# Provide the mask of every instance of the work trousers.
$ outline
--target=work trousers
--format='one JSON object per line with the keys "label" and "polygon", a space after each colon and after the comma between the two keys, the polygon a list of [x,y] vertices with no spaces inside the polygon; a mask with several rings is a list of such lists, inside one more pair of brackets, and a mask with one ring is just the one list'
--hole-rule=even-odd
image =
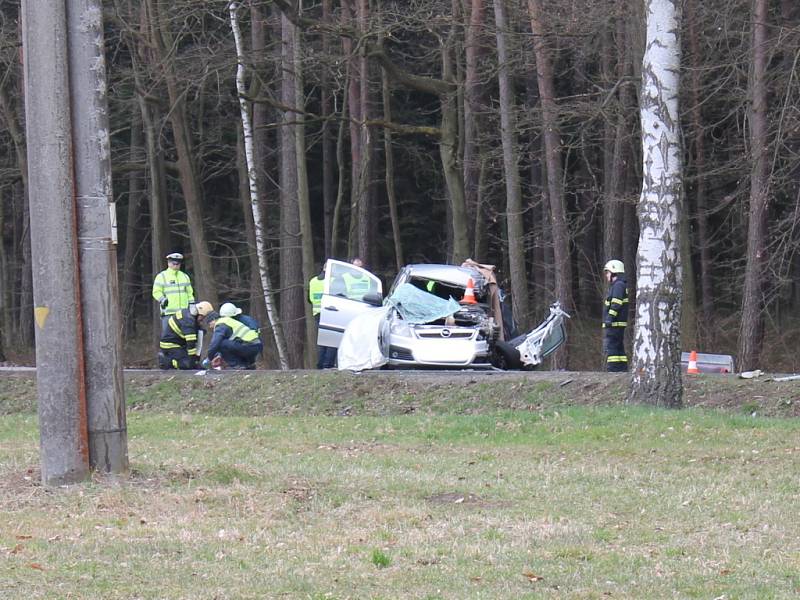
{"label": "work trousers", "polygon": [[254,364],[257,357],[263,350],[263,344],[260,340],[256,342],[249,343],[245,343],[239,340],[234,340],[226,339],[221,343],[219,352],[227,366],[233,368],[254,368]]}
{"label": "work trousers", "polygon": [[174,348],[172,349],[166,349],[159,351],[158,356],[159,367],[164,370],[172,369],[187,370],[195,369],[197,365],[196,357],[190,357],[186,348]]}
{"label": "work trousers", "polygon": [[628,370],[628,361],[624,346],[625,327],[609,327],[604,329],[603,349],[606,357],[606,363],[607,371],[612,372],[624,372]]}
{"label": "work trousers", "polygon": [[[322,346],[318,346],[318,352],[317,369],[335,368],[337,359],[338,349],[334,347]],[[319,329],[319,321],[320,317],[318,313],[314,317],[318,332]]]}

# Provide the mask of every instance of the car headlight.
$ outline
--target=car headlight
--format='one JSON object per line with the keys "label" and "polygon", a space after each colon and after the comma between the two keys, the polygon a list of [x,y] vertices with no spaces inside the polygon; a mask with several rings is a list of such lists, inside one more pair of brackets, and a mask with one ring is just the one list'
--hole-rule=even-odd
{"label": "car headlight", "polygon": [[399,336],[406,337],[411,337],[411,330],[408,323],[398,318],[396,318],[391,320],[389,329],[391,333]]}

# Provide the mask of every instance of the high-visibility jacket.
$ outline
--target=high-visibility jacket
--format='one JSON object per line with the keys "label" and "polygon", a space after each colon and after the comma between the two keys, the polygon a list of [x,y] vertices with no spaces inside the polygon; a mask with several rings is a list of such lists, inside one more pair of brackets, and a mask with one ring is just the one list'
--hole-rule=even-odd
{"label": "high-visibility jacket", "polygon": [[604,328],[611,327],[615,328],[619,327],[623,328],[627,326],[628,314],[628,295],[627,282],[623,276],[619,275],[614,279],[609,288],[608,294],[604,302],[603,323]]}
{"label": "high-visibility jacket", "polygon": [[345,283],[347,297],[352,299],[361,300],[365,294],[369,293],[371,284],[369,278],[362,274],[358,276],[348,272],[343,274],[343,278]]}
{"label": "high-visibility jacket", "polygon": [[309,281],[309,290],[308,299],[312,306],[312,314],[315,316],[321,312],[321,304],[324,287],[324,280],[317,276],[316,276]]}
{"label": "high-visibility jacket", "polygon": [[212,358],[220,352],[220,346],[225,339],[238,340],[245,344],[252,344],[261,343],[258,333],[243,323],[232,317],[220,317],[215,321],[213,334],[207,355]]}
{"label": "high-visibility jacket", "polygon": [[194,293],[190,278],[185,272],[178,270],[168,268],[156,275],[153,285],[152,296],[156,301],[160,301],[162,297],[166,297],[168,301],[167,307],[160,312],[162,316],[175,314],[178,310],[187,309],[190,303],[195,301]]}
{"label": "high-visibility jacket", "polygon": [[196,317],[189,314],[188,310],[179,310],[169,317],[163,326],[160,344],[161,350],[167,350],[185,347],[189,356],[199,356],[199,352],[197,346],[197,340],[198,326]]}

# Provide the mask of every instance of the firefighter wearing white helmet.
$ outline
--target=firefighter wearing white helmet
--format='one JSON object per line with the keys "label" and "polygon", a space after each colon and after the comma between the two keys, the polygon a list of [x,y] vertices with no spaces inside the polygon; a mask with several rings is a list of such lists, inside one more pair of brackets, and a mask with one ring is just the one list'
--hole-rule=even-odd
{"label": "firefighter wearing white helmet", "polygon": [[208,350],[208,364],[204,361],[203,366],[225,367],[237,369],[254,369],[257,356],[262,353],[263,347],[257,322],[247,315],[243,315],[242,310],[231,303],[224,303],[220,309],[219,314],[213,313],[209,314],[206,319],[209,326],[213,328],[213,335]]}
{"label": "firefighter wearing white helmet", "polygon": [[243,310],[232,303],[228,302],[222,304],[219,310],[219,315],[222,317],[231,317],[245,324],[246,326],[255,331],[260,335],[260,326],[257,320],[253,317],[247,314],[243,314]]}
{"label": "firefighter wearing white helmet", "polygon": [[156,275],[152,290],[152,296],[159,304],[163,324],[165,324],[168,318],[179,310],[188,309],[190,304],[196,301],[190,278],[181,268],[184,257],[180,252],[172,252],[165,257],[167,261],[167,268]]}
{"label": "firefighter wearing white helmet", "polygon": [[603,344],[607,370],[611,372],[627,372],[628,362],[624,347],[624,338],[628,315],[628,294],[627,283],[624,275],[625,271],[623,261],[612,259],[607,262],[604,267],[605,278],[609,285],[608,293],[604,303],[603,318],[603,329],[604,333]]}
{"label": "firefighter wearing white helmet", "polygon": [[197,368],[201,349],[198,342],[200,329],[206,321],[212,321],[214,313],[212,303],[205,301],[196,303],[192,302],[187,309],[180,309],[168,317],[163,325],[159,347],[158,360],[160,369],[179,369],[183,370]]}

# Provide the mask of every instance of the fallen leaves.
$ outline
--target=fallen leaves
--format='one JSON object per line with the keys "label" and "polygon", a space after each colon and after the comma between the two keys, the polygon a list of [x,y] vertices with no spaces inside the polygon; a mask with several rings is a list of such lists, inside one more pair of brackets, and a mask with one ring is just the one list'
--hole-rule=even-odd
{"label": "fallen leaves", "polygon": [[544,580],[544,577],[533,573],[534,572],[527,571],[522,573],[523,576],[527,578],[529,582],[534,583],[539,582]]}

